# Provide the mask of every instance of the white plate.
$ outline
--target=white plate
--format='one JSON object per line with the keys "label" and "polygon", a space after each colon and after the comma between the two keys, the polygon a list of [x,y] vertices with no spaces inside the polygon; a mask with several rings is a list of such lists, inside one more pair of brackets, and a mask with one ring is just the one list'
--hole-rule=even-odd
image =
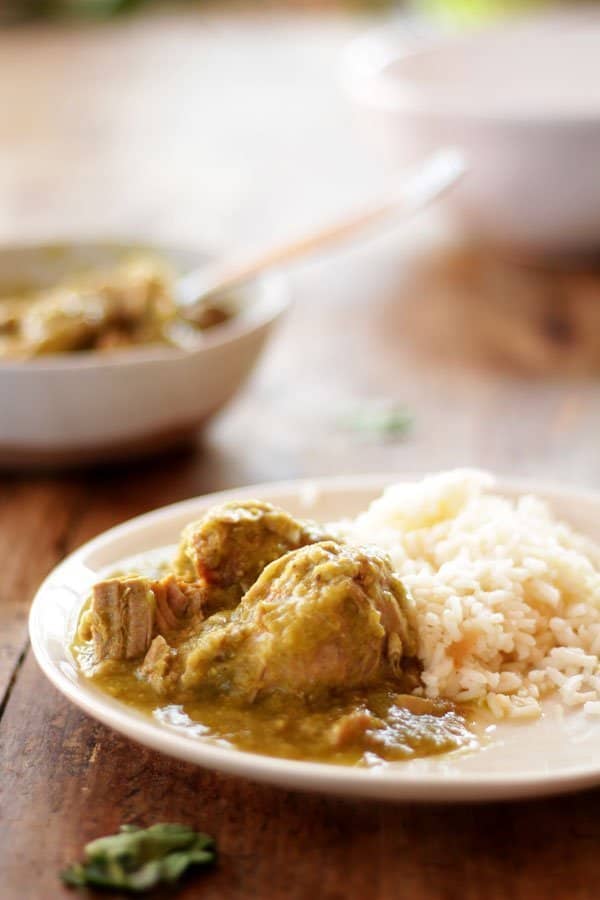
{"label": "white plate", "polygon": [[[325,521],[359,512],[394,478],[376,476],[264,485],[200,497],[158,510],[114,528],[80,548],[52,572],[37,593],[30,615],[30,632],[33,650],[45,674],[64,695],[94,717],[132,739],[167,754],[206,767],[287,787],[393,800],[458,801],[501,799],[549,794],[600,784],[600,721],[575,711],[561,716],[556,707],[549,706],[540,721],[517,724],[498,723],[484,748],[467,755],[441,756],[368,769],[282,760],[221,747],[145,716],[106,695],[78,674],[68,647],[83,599],[100,572],[125,558],[176,542],[181,528],[211,504],[239,497],[258,497],[280,505],[293,513]],[[499,482],[498,490],[510,495],[531,491],[547,499],[557,514],[600,541],[600,495],[567,490],[541,488],[530,483]]]}

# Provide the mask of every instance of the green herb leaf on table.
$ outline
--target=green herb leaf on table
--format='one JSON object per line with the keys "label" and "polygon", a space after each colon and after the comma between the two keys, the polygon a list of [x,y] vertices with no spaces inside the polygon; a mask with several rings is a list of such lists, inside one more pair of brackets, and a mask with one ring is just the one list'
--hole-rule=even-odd
{"label": "green herb leaf on table", "polygon": [[407,410],[396,408],[373,408],[369,407],[362,410],[359,410],[344,418],[342,423],[349,429],[367,435],[372,435],[376,437],[402,437],[406,435],[413,423],[413,417]]}
{"label": "green herb leaf on table", "polygon": [[140,893],[151,889],[160,884],[174,884],[191,866],[204,866],[213,863],[215,858],[215,844],[211,837],[184,825],[163,823],[143,829],[130,825],[122,825],[118,834],[100,838],[87,844],[85,848],[85,861],[73,865],[62,873],[62,880],[69,886],[110,888]]}

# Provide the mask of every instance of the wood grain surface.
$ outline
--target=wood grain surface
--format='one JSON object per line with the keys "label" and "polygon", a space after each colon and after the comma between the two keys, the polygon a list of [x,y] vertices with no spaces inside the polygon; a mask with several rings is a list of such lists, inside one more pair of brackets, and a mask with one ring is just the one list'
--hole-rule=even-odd
{"label": "wood grain surface", "polygon": [[[195,769],[133,745],[72,708],[45,682],[27,648],[26,615],[32,595],[44,575],[69,551],[115,523],[160,505],[221,488],[279,478],[367,471],[412,472],[472,464],[515,475],[600,487],[600,337],[600,276],[592,270],[547,271],[506,261],[464,243],[447,223],[430,215],[384,239],[303,269],[293,277],[296,303],[247,387],[189,451],[139,463],[66,473],[5,473],[0,476],[0,819],[0,898],[38,900],[70,896],[56,876],[89,839],[115,830],[121,822],[183,821],[215,834],[221,851],[216,869],[187,882],[177,896],[269,900],[414,898],[418,900],[595,898],[600,874],[598,792],[523,804],[442,807],[369,803],[291,793]],[[31,29],[0,33],[0,234],[5,240],[41,234],[150,232],[159,237],[243,244],[299,227],[381,187],[387,171],[362,144],[339,97],[333,70],[339,47],[365,23],[340,16],[212,15],[140,18],[93,30]],[[400,440],[357,432],[348,426],[348,417],[375,404],[394,405],[413,414],[413,428]]]}

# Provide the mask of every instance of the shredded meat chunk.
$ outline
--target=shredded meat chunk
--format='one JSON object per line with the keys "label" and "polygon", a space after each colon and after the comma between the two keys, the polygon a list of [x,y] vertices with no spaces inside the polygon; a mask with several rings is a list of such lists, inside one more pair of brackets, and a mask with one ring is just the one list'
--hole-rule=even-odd
{"label": "shredded meat chunk", "polygon": [[192,627],[197,625],[202,621],[205,593],[200,587],[188,584],[171,575],[167,575],[164,579],[154,584],[153,588],[156,601],[156,612],[155,631],[166,636],[170,632],[180,630],[185,627]]}
{"label": "shredded meat chunk", "polygon": [[114,578],[103,581],[94,586],[88,623],[94,646],[96,661],[107,659],[133,659],[145,653],[150,644],[153,630],[155,602],[150,580],[142,577],[133,575],[122,578]]}
{"label": "shredded meat chunk", "polygon": [[176,656],[176,651],[172,649],[162,635],[157,635],[152,642],[143,662],[137,671],[140,678],[148,682],[155,691],[160,694],[165,693],[175,680],[176,676],[173,666]]}
{"label": "shredded meat chunk", "polygon": [[364,736],[366,732],[376,727],[380,727],[384,724],[381,719],[376,718],[372,713],[365,709],[359,709],[340,718],[331,728],[328,736],[332,747],[336,749],[342,749],[358,741]]}
{"label": "shredded meat chunk", "polygon": [[128,575],[104,580],[94,586],[89,612],[82,620],[80,633],[86,633],[93,640],[95,661],[139,658],[146,653],[154,636],[160,634],[168,637],[175,632],[183,632],[187,629],[197,630],[203,618],[204,593],[200,588],[180,581],[171,574],[160,580],[153,580],[136,575]]}

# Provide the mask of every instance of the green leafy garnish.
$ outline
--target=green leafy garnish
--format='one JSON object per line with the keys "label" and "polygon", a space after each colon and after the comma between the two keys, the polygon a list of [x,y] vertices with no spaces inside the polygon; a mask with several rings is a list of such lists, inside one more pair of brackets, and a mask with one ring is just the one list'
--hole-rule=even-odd
{"label": "green leafy garnish", "polygon": [[66,885],[80,887],[86,886],[117,889],[134,892],[141,892],[149,890],[160,884],[174,884],[189,867],[210,864],[215,860],[215,844],[210,836],[179,824],[156,824],[144,830],[132,825],[122,825],[118,834],[100,838],[87,844],[85,848],[85,862],[75,864],[63,872],[61,876]]}
{"label": "green leafy garnish", "polygon": [[344,419],[344,423],[347,428],[364,434],[385,437],[395,437],[404,436],[409,430],[413,421],[412,415],[403,409],[393,408],[369,408],[354,413]]}

